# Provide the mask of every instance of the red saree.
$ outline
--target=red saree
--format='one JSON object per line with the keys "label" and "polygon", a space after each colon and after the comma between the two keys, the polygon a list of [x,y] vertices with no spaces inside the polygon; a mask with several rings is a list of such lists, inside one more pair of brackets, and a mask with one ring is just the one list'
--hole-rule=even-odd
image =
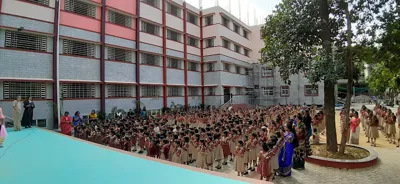
{"label": "red saree", "polygon": [[70,116],[63,116],[61,119],[60,127],[61,129],[61,133],[67,135],[71,136],[72,133],[71,118]]}

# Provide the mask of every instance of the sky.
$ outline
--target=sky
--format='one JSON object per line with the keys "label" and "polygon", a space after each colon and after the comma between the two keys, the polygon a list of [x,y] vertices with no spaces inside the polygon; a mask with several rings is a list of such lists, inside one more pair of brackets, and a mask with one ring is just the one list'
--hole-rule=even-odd
{"label": "sky", "polygon": [[[229,12],[229,2],[231,2],[231,14],[239,18],[245,23],[249,25],[254,25],[263,24],[263,20],[267,15],[271,14],[274,8],[282,0],[202,0],[203,8],[204,9],[211,7],[216,6],[218,1],[219,6],[223,8]],[[199,0],[186,0],[186,2],[198,8],[199,8]],[[243,7],[240,9],[239,11],[239,7]]]}

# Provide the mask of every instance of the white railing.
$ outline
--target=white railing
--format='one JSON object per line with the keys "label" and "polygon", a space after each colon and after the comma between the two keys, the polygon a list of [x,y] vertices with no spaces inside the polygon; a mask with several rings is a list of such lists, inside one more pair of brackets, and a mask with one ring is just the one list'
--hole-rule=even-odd
{"label": "white railing", "polygon": [[219,109],[225,109],[229,107],[232,103],[233,98],[230,99],[230,100],[225,103],[221,106],[220,105]]}

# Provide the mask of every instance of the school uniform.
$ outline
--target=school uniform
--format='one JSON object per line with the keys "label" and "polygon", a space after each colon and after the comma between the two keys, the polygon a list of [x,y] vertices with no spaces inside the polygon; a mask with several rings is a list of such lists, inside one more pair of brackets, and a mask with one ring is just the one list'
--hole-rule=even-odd
{"label": "school uniform", "polygon": [[214,150],[214,159],[218,161],[224,159],[224,154],[223,149],[221,145],[221,143],[217,138],[214,142],[215,147]]}
{"label": "school uniform", "polygon": [[182,163],[188,163],[189,159],[188,152],[189,147],[189,143],[184,143],[182,147],[181,159]]}
{"label": "school uniform", "polygon": [[237,147],[239,148],[236,148],[234,153],[235,155],[234,161],[232,167],[236,172],[244,172],[246,171],[244,159],[245,159],[245,155],[244,153],[246,152],[246,148],[242,147]]}
{"label": "school uniform", "polygon": [[198,149],[198,153],[196,159],[196,167],[201,168],[207,168],[206,162],[207,148],[206,146],[200,145]]}
{"label": "school uniform", "polygon": [[180,148],[175,148],[175,151],[172,157],[172,162],[181,164],[182,162],[182,157],[181,152],[182,154],[182,149]]}

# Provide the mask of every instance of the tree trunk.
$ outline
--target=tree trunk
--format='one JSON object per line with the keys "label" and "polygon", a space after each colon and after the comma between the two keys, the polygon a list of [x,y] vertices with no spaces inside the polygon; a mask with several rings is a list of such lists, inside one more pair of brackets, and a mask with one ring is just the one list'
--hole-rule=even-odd
{"label": "tree trunk", "polygon": [[[335,116],[335,90],[336,80],[324,80],[324,110],[326,121],[327,148],[328,151],[333,152],[337,152],[337,139],[336,135]],[[324,52],[325,57],[326,55],[326,62],[333,62],[332,58],[331,35],[331,30],[329,20],[329,6],[327,0],[319,0],[320,15],[322,23],[322,29],[321,33],[322,45]]]}
{"label": "tree trunk", "polygon": [[352,39],[351,16],[349,10],[348,3],[343,1],[345,1],[346,0],[341,0],[340,4],[342,9],[344,10],[346,15],[347,29],[347,54],[346,54],[348,79],[347,88],[346,101],[344,106],[345,110],[345,121],[343,126],[343,130],[341,133],[341,142],[339,150],[339,154],[344,154],[345,150],[346,143],[348,138],[347,135],[348,130],[349,132],[349,123],[350,119],[349,117],[351,102],[352,95],[353,81],[353,66],[351,49]]}

